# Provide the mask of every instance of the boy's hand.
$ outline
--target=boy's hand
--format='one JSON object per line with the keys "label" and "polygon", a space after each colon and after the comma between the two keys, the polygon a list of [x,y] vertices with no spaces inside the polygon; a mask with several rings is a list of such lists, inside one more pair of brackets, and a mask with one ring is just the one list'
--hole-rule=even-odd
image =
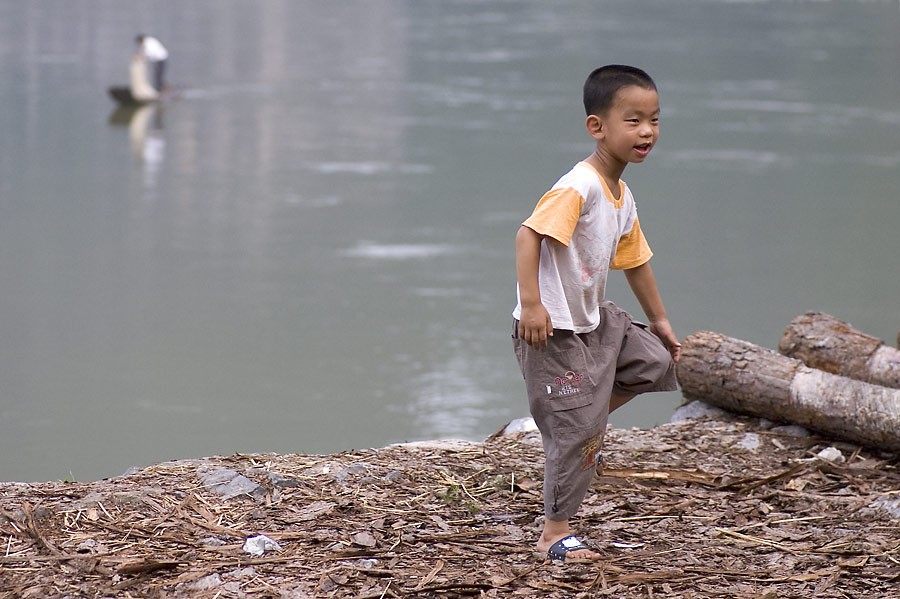
{"label": "boy's hand", "polygon": [[681,351],[681,345],[670,324],[667,319],[662,319],[650,323],[649,328],[662,342],[669,352],[674,362],[679,362]]}
{"label": "boy's hand", "polygon": [[538,350],[542,349],[547,347],[547,337],[553,335],[553,329],[550,317],[545,307],[541,304],[537,304],[533,306],[522,307],[518,330],[519,338],[523,339],[527,344]]}

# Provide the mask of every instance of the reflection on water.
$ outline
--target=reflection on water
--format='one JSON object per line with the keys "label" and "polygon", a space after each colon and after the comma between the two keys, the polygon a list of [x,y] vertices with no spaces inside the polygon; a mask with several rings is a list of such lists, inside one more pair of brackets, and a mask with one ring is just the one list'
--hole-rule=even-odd
{"label": "reflection on water", "polygon": [[[0,479],[96,478],[160,460],[247,451],[327,452],[432,437],[482,438],[528,410],[508,335],[514,292],[513,239],[518,225],[555,178],[589,153],[578,105],[579,82],[599,62],[631,62],[649,69],[662,88],[663,135],[650,160],[625,172],[655,252],[654,269],[677,332],[713,329],[773,347],[789,319],[810,308],[829,311],[871,334],[893,340],[900,321],[896,267],[900,144],[898,12],[884,3],[726,2],[607,3],[601,16],[589,2],[491,4],[454,0],[435,4],[206,1],[164,8],[55,2],[0,5],[0,22],[11,24],[0,42],[0,297],[0,456]],[[176,102],[113,110],[103,90],[124,81],[136,31],[153,31],[170,47],[170,78],[184,90]],[[665,420],[679,399],[678,393],[638,400],[614,415],[613,424],[646,426]],[[608,292],[624,308],[639,311],[620,277],[611,276]],[[636,37],[625,24],[640,20],[648,35]]]}
{"label": "reflection on water", "polygon": [[155,102],[141,105],[120,105],[116,107],[109,117],[109,124],[119,126],[128,126],[128,137],[133,154],[140,160],[143,168],[145,188],[152,189],[156,187],[157,180],[165,155],[165,139],[163,135],[163,108],[161,104]]}

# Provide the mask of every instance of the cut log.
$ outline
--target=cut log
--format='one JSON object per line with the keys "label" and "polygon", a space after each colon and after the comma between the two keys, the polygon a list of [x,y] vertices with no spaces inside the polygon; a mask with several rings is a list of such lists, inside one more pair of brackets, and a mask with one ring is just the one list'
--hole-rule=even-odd
{"label": "cut log", "polygon": [[675,366],[678,380],[686,397],[710,403],[728,410],[781,421],[792,422],[827,435],[882,449],[900,452],[900,390],[874,385],[807,367],[800,361],[741,340],[707,331],[700,331],[683,340],[681,360]]}
{"label": "cut log", "polygon": [[847,323],[827,314],[819,312],[808,312],[791,320],[779,344],[779,351],[783,354],[800,360],[809,367],[878,385],[900,388],[900,350],[886,345],[879,339],[861,332]]}

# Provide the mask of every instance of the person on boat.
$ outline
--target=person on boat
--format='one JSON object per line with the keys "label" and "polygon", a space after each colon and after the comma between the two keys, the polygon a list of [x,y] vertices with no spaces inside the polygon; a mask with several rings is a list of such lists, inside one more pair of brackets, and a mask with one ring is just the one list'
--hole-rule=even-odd
{"label": "person on boat", "polygon": [[162,93],[165,86],[164,77],[166,64],[169,54],[167,50],[159,40],[154,37],[140,34],[136,37],[136,41],[139,47],[137,55],[153,65],[154,70],[153,85],[157,92]]}
{"label": "person on boat", "polygon": [[[130,104],[134,103],[141,104],[158,100],[160,99],[160,94],[151,84],[147,75],[147,67],[146,62],[139,52],[132,57],[129,67],[130,86],[128,90],[130,93],[126,103]],[[120,102],[123,100],[114,95]]]}

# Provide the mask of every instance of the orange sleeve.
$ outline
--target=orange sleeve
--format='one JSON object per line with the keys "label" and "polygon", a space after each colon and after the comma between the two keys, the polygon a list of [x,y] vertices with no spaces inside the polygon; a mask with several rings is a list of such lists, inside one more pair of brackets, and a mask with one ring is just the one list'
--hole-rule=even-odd
{"label": "orange sleeve", "polygon": [[614,269],[623,270],[638,267],[649,261],[653,254],[640,227],[637,217],[635,217],[635,221],[631,230],[620,238],[613,261],[609,266]]}
{"label": "orange sleeve", "polygon": [[559,188],[550,190],[541,198],[532,214],[523,224],[538,233],[553,238],[564,246],[568,246],[580,215],[585,200],[578,191],[572,188]]}

